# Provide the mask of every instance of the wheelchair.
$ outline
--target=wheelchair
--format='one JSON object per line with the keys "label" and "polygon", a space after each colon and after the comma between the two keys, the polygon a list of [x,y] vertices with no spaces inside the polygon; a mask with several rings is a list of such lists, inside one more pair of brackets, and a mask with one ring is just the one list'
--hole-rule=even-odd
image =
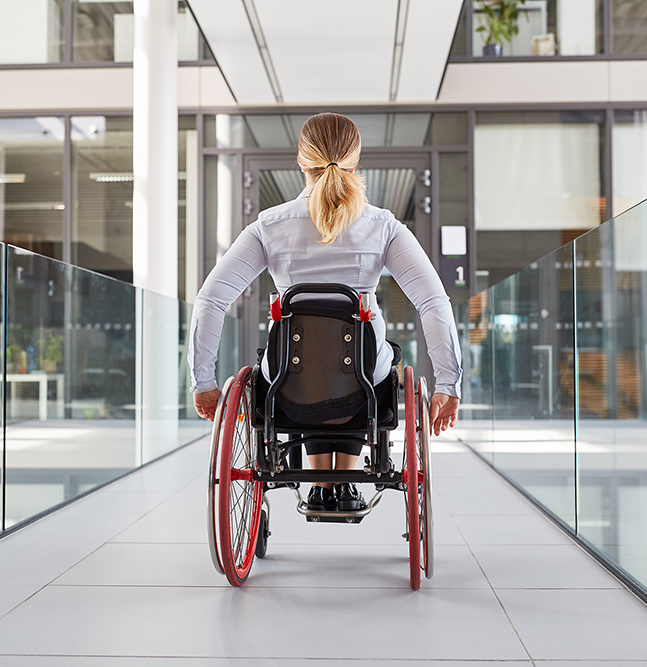
{"label": "wheelchair", "polygon": [[[282,294],[271,294],[270,316],[273,321],[266,352],[272,381],[268,384],[261,371],[261,363],[243,367],[224,384],[213,423],[208,490],[208,529],[211,557],[215,567],[233,587],[241,586],[247,579],[255,556],[264,558],[268,547],[270,508],[267,495],[272,489],[290,487],[296,495],[298,512],[312,522],[358,523],[375,508],[386,489],[405,492],[405,537],[408,541],[411,589],[419,590],[422,571],[428,579],[433,576],[433,523],[430,446],[429,400],[425,378],[419,378],[416,385],[412,367],[404,368],[404,448],[402,468],[398,471],[390,456],[389,433],[397,428],[400,386],[397,366],[393,366],[387,379],[374,388],[372,381],[376,347],[369,296],[342,284],[296,284]],[[300,491],[301,482],[373,484],[376,492],[363,509],[352,511],[310,510]],[[354,443],[370,448],[364,467],[353,470],[312,470],[302,466],[302,446],[311,443]]]}

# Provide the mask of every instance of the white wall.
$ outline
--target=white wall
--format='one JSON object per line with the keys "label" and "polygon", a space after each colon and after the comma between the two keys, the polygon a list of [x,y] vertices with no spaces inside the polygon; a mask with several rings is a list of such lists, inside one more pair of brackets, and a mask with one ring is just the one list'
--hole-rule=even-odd
{"label": "white wall", "polygon": [[[127,67],[113,68],[95,68],[12,70],[0,70],[0,110],[82,109],[130,109],[133,103],[133,79],[132,68]],[[218,68],[211,67],[178,67],[178,103],[180,107],[227,106],[236,104]]]}

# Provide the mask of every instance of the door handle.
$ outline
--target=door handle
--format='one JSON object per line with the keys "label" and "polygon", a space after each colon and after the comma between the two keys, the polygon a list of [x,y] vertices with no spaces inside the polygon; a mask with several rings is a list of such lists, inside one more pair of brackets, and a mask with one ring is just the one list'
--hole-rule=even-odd
{"label": "door handle", "polygon": [[423,210],[426,214],[430,214],[431,212],[431,197],[429,196],[425,196],[420,203],[420,205]]}

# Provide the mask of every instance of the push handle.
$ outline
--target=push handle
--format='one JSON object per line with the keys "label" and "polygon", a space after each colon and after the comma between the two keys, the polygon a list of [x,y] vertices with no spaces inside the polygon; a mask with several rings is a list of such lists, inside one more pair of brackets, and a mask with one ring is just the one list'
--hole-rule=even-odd
{"label": "push handle", "polygon": [[348,298],[352,303],[357,313],[359,313],[359,298],[357,292],[352,288],[346,285],[334,283],[303,283],[290,286],[283,295],[282,310],[284,316],[289,315],[291,301],[296,295],[305,293],[320,294],[339,294]]}

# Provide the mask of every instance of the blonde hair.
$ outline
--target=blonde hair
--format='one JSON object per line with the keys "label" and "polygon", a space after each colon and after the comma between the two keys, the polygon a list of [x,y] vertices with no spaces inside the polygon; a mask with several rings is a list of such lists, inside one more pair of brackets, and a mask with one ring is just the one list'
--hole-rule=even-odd
{"label": "blonde hair", "polygon": [[361,148],[361,141],[359,131],[353,122],[345,116],[332,113],[322,113],[308,119],[302,129],[298,146],[298,164],[315,180],[308,199],[308,206],[310,214],[321,236],[320,243],[327,244],[333,242],[341,232],[358,219],[366,205],[364,178],[350,171],[358,166]]}

